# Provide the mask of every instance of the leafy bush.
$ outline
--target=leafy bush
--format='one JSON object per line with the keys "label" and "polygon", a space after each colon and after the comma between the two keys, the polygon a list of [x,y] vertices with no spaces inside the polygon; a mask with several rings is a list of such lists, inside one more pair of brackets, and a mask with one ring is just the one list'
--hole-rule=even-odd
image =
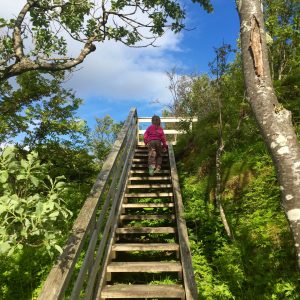
{"label": "leafy bush", "polygon": [[51,255],[53,250],[62,251],[58,243],[61,233],[61,229],[66,223],[68,219],[72,214],[66,207],[62,197],[67,191],[63,175],[54,179],[47,175],[50,166],[46,164],[41,164],[36,152],[27,153],[26,159],[16,156],[16,149],[12,147],[7,147],[0,156],[0,167],[1,165],[0,177],[0,254],[6,253],[10,256],[16,249],[22,249],[24,245],[35,247],[44,245]]}

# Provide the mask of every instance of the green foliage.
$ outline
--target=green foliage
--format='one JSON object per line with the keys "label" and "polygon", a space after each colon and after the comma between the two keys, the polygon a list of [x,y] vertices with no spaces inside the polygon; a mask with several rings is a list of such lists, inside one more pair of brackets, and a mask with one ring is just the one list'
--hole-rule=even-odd
{"label": "green foliage", "polygon": [[[42,248],[35,248],[24,246],[22,250],[17,250],[10,256],[5,255],[0,255],[1,262],[0,265],[0,299],[12,300],[21,299],[23,300],[28,299],[36,299],[38,294],[42,280],[47,274],[52,263],[51,259],[47,252]],[[32,291],[38,289],[34,292]]]}
{"label": "green foliage", "polygon": [[87,135],[87,128],[86,123],[75,116],[76,111],[82,102],[82,100],[75,97],[74,93],[70,90],[65,89],[61,86],[65,77],[64,73],[57,73],[51,77],[46,77],[45,74],[34,71],[18,76],[17,79],[18,86],[15,90],[7,83],[3,84],[5,88],[0,90],[0,142],[7,142],[21,134],[24,141],[23,146],[28,146],[33,147],[34,145],[44,143],[48,141],[59,141],[72,138],[74,144],[82,141],[82,136]]}
{"label": "green foliage", "polygon": [[263,0],[264,8],[264,12],[266,20],[266,28],[269,34],[269,43],[272,75],[275,80],[279,79],[279,80],[288,75],[299,67],[300,55],[300,25],[299,21],[300,5],[298,1],[289,0],[285,1],[277,0]]}
{"label": "green foliage", "polygon": [[100,118],[96,118],[96,124],[95,128],[91,134],[91,140],[90,144],[94,155],[100,163],[104,161],[109,153],[115,140],[116,140],[118,134],[121,129],[123,124],[122,122],[118,123],[114,123],[113,119],[108,115],[104,116],[106,117]]}
{"label": "green foliage", "polygon": [[[272,161],[260,135],[245,96],[240,53],[237,52],[233,63],[220,65],[212,70],[219,80],[209,79],[206,75],[190,76],[191,80],[182,80],[176,85],[171,82],[175,102],[170,112],[180,115],[198,116],[198,121],[189,135],[181,136],[175,149],[179,170],[187,223],[188,226],[196,278],[200,299],[300,299],[299,276],[291,232],[280,202],[280,192]],[[273,38],[273,42],[269,44],[276,92],[282,105],[292,111],[295,128],[299,131],[299,60],[298,25],[299,5],[294,1],[264,1],[267,10],[266,15],[267,27]],[[215,163],[218,138],[218,110],[217,101],[213,100],[220,95],[223,126],[224,151],[221,158],[221,166],[222,174],[221,183],[222,203],[226,217],[234,238],[229,240],[223,227],[218,209],[214,203],[216,186],[216,170]]]}
{"label": "green foliage", "polygon": [[[70,69],[83,61],[87,55],[96,49],[93,43],[114,40],[129,46],[148,46],[153,44],[157,38],[163,35],[166,30],[170,29],[176,33],[184,28],[183,20],[186,15],[182,4],[176,0],[144,0],[140,1],[124,0],[99,1],[81,0],[54,1],[55,5],[48,1],[42,0],[36,0],[23,7],[21,11],[13,14],[24,16],[24,18],[15,18],[11,20],[0,19],[0,25],[6,33],[0,38],[0,59],[2,67],[0,71],[0,79],[6,79],[34,69],[52,71]],[[71,45],[67,42],[66,35],[78,42],[82,42],[82,49],[76,58],[67,57]],[[194,0],[208,12],[212,12],[212,6],[209,0]],[[11,68],[21,60],[27,60],[26,64],[19,65],[17,73]],[[13,41],[19,41],[19,47],[15,46]],[[22,46],[27,44],[33,45],[29,48]],[[11,57],[18,57],[15,62]],[[18,38],[14,37],[15,32]]]}
{"label": "green foliage", "polygon": [[[210,168],[205,174],[196,169],[192,170],[188,167],[190,158],[186,155],[181,161],[179,168],[182,191],[185,208],[185,214],[190,236],[193,262],[200,299],[298,299],[299,292],[298,277],[292,239],[286,219],[280,205],[280,194],[271,160],[261,143],[254,145],[244,144],[242,150],[236,149],[232,152],[226,152],[221,163],[224,171],[222,180],[224,188],[223,197],[223,205],[234,236],[234,241],[228,240],[218,213],[213,204],[214,183],[212,179],[214,170]],[[196,161],[205,166],[206,162],[201,153],[208,150],[202,148],[197,155],[193,150],[191,155]],[[244,139],[241,143],[246,143]]]}
{"label": "green foliage", "polygon": [[0,254],[8,253],[10,256],[15,250],[20,250],[25,246],[30,246],[35,247],[44,245],[51,254],[55,249],[59,252],[63,251],[58,244],[61,235],[60,228],[72,214],[66,207],[62,198],[64,193],[66,193],[66,186],[63,176],[53,179],[47,175],[49,166],[41,163],[36,152],[27,153],[26,160],[16,156],[16,150],[11,147],[7,147],[0,156],[1,171],[0,180],[1,184],[0,191],[0,223]]}

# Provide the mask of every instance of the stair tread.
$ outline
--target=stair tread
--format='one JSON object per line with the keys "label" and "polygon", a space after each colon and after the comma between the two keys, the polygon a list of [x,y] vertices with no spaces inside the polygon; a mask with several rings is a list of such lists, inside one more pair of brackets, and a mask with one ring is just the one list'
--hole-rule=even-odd
{"label": "stair tread", "polygon": [[[142,174],[140,173],[145,174],[149,174],[148,170],[144,169],[146,170],[132,170],[130,171],[132,175],[134,173],[138,174]],[[156,174],[165,174],[170,173],[170,170],[161,170]]]}
{"label": "stair tread", "polygon": [[171,180],[171,177],[169,176],[137,176],[135,177],[129,177],[129,180],[136,181],[148,181],[165,180]]}
{"label": "stair tread", "polygon": [[121,227],[116,229],[116,233],[123,234],[127,234],[144,233],[175,233],[176,231],[174,227]]}
{"label": "stair tread", "polygon": [[182,271],[182,267],[180,262],[170,262],[150,261],[152,262],[146,261],[148,262],[111,262],[107,267],[107,272],[145,272],[149,273],[156,272],[178,272]]}
{"label": "stair tread", "polygon": [[[148,158],[144,156],[145,157],[135,157],[133,158],[133,162],[137,162],[148,163]],[[163,163],[169,163],[169,160],[164,157],[163,158]]]}
{"label": "stair tread", "polygon": [[120,244],[115,244],[112,246],[112,250],[115,251],[178,251],[180,246],[176,243],[118,243]]}
{"label": "stair tread", "polygon": [[[144,151],[146,152],[137,152],[134,154],[134,158],[141,158],[148,159],[148,151]],[[163,154],[162,157],[163,159],[167,159],[168,160],[169,158],[167,154]]]}
{"label": "stair tread", "polygon": [[170,215],[171,214],[157,215],[153,215],[147,214],[149,215],[122,215],[120,216],[120,220],[159,220],[170,219],[174,220],[175,219],[175,215],[174,214]]}
{"label": "stair tread", "polygon": [[174,207],[174,203],[125,203],[121,206],[124,208],[163,208]]}
{"label": "stair tread", "polygon": [[166,284],[148,285],[142,284],[136,285],[132,284],[128,285],[122,284],[118,284],[114,285],[108,285],[104,287],[101,293],[101,298],[120,298],[124,299],[143,298],[182,298],[186,295],[184,289],[181,285],[173,284]]}
{"label": "stair tread", "polygon": [[[142,168],[146,168],[150,167],[148,165],[148,163],[144,162],[146,163],[134,163],[132,164],[132,168],[138,168],[136,167]],[[163,167],[168,167],[169,165],[169,163],[164,163],[163,161],[162,166]]]}
{"label": "stair tread", "polygon": [[153,192],[149,193],[126,193],[125,196],[127,198],[144,198],[167,197],[172,197],[173,195],[173,193],[169,192]]}
{"label": "stair tread", "polygon": [[130,184],[126,186],[128,187],[127,188],[137,189],[142,188],[170,188],[173,186],[170,184],[139,184],[133,185],[135,184]]}

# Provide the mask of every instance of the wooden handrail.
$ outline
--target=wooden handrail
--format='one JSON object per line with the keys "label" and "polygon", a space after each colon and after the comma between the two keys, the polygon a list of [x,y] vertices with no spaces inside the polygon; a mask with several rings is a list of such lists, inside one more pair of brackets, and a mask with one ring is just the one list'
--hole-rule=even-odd
{"label": "wooden handrail", "polygon": [[188,234],[186,224],[184,217],[184,210],[180,188],[175,159],[174,153],[172,144],[168,146],[169,156],[171,170],[171,174],[173,186],[173,193],[176,213],[177,215],[177,222],[178,236],[180,247],[180,252],[182,264],[184,284],[185,289],[186,293],[186,300],[194,300],[198,299],[198,295],[192,263],[192,260],[190,251]]}
{"label": "wooden handrail", "polygon": [[[38,300],[54,300],[63,298],[66,290],[69,286],[70,282],[75,283],[72,289],[72,295],[71,299],[78,299],[81,292],[84,281],[88,272],[94,272],[93,268],[100,268],[96,265],[93,253],[97,250],[97,262],[101,261],[105,252],[104,243],[100,241],[99,246],[102,250],[96,249],[99,234],[104,235],[105,231],[111,229],[106,225],[102,233],[103,226],[107,220],[107,214],[112,215],[111,210],[116,208],[118,199],[115,197],[122,189],[127,176],[124,176],[124,169],[129,167],[123,162],[129,159],[128,146],[136,143],[137,129],[137,112],[135,108],[130,110],[130,113],[108,157],[103,165],[102,169],[73,226],[70,237],[63,249],[63,253],[59,257],[50,272],[39,295]],[[90,236],[89,243],[81,269],[75,279],[70,280],[74,274],[74,269],[88,236]],[[101,209],[99,217],[97,217],[97,212]]]}

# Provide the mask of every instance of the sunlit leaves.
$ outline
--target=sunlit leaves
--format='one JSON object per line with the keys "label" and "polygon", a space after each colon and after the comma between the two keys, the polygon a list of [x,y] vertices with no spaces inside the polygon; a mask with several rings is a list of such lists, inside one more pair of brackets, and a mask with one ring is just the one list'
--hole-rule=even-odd
{"label": "sunlit leaves", "polygon": [[51,140],[61,140],[63,135],[65,139],[72,138],[74,142],[87,132],[87,127],[85,122],[74,115],[76,111],[82,102],[82,100],[75,97],[74,93],[61,87],[63,81],[65,77],[64,74],[57,73],[50,77],[38,72],[28,72],[17,77],[17,81],[18,85],[14,91],[11,86],[0,92],[2,99],[0,107],[0,142],[7,141],[22,132],[24,141],[26,145],[34,145]]}
{"label": "sunlit leaves", "polygon": [[116,138],[122,126],[122,123],[114,123],[113,119],[108,115],[103,118],[96,118],[96,125],[94,130],[91,134],[91,147],[94,154],[97,159],[101,162],[106,158],[108,154],[112,147],[112,145]]}
{"label": "sunlit leaves", "polygon": [[72,214],[65,206],[62,196],[66,191],[66,185],[64,181],[64,177],[58,177],[54,180],[47,175],[49,166],[41,163],[36,152],[28,153],[25,159],[17,159],[14,147],[7,147],[1,155],[0,160],[1,167],[0,184],[0,254],[7,253],[10,255],[17,249],[21,249],[23,245],[36,247],[44,245],[50,254],[55,249],[60,252],[60,248],[57,243],[61,233],[59,226],[65,223]]}
{"label": "sunlit leaves", "polygon": [[[168,28],[177,33],[185,27],[183,22],[185,15],[183,3],[176,0],[143,0],[139,1],[129,0],[96,1],[88,0],[49,1],[37,0],[24,6],[21,12],[15,12],[16,15],[24,16],[24,20],[19,18],[19,21],[13,20],[13,22],[0,19],[0,26],[7,32],[1,38],[0,57],[4,58],[0,72],[0,77],[4,79],[35,69],[54,71],[71,68],[82,62],[88,54],[95,49],[95,43],[113,39],[128,46],[146,46],[153,45],[158,37],[162,36]],[[82,51],[77,52],[77,57],[69,57],[69,45],[67,36],[82,44]],[[209,0],[196,0],[206,11],[211,12],[212,8]],[[11,66],[17,64],[20,68],[17,73]],[[13,36],[13,32],[21,33],[17,39]],[[12,44],[18,40],[18,47]],[[18,59],[10,59],[16,55]],[[24,47],[27,43],[31,47]],[[13,52],[18,48],[18,53]],[[13,28],[18,28],[17,32]]]}

